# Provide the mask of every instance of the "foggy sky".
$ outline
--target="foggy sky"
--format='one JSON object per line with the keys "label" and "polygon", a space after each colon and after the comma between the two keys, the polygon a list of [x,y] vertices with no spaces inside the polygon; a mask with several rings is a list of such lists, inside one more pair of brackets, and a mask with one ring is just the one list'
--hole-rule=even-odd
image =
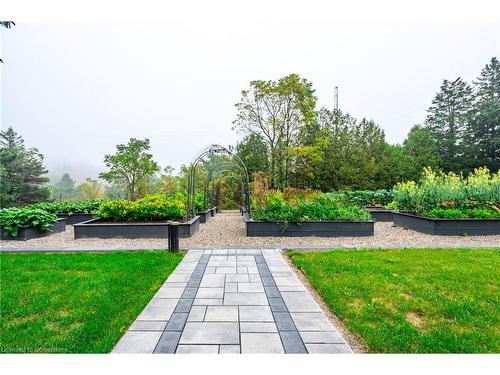
{"label": "foggy sky", "polygon": [[11,126],[23,136],[27,145],[36,147],[44,154],[52,176],[68,171],[77,180],[96,176],[103,168],[103,154],[114,152],[116,144],[127,142],[130,137],[151,139],[153,157],[163,166],[170,165],[178,169],[182,163],[188,163],[199,149],[208,144],[235,144],[239,136],[231,128],[241,91],[254,79],[275,79],[294,72],[312,81],[318,98],[318,106],[333,107],[333,87],[339,86],[339,107],[358,118],[366,117],[375,120],[385,131],[387,140],[392,143],[401,143],[411,126],[425,120],[425,112],[443,79],[456,79],[459,75],[471,83],[491,57],[500,55],[499,24],[477,23],[404,23],[384,22],[342,23],[327,20],[324,16],[313,19],[281,21],[244,19],[240,22],[206,19],[193,22],[186,18],[168,22],[143,24],[127,23],[18,23],[12,30],[2,30],[1,55],[5,63],[1,67],[1,128]]}

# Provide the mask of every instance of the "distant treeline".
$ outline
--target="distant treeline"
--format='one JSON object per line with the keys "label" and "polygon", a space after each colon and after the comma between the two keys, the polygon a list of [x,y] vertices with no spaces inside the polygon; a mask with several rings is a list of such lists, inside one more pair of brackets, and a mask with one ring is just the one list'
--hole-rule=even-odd
{"label": "distant treeline", "polygon": [[307,187],[328,191],[344,189],[372,189],[391,188],[396,182],[418,179],[424,167],[467,174],[477,167],[484,166],[495,172],[500,167],[500,64],[494,56],[471,85],[460,78],[450,81],[445,79],[427,111],[425,123],[413,126],[403,143],[399,146],[386,143],[384,131],[372,120],[357,120],[349,114],[324,108],[317,109],[312,83],[294,74],[287,76],[276,81],[252,81],[249,88],[243,91],[240,102],[236,104],[237,115],[233,128],[245,136],[237,146],[237,151],[252,172],[265,171],[269,177],[272,188],[295,187]]}

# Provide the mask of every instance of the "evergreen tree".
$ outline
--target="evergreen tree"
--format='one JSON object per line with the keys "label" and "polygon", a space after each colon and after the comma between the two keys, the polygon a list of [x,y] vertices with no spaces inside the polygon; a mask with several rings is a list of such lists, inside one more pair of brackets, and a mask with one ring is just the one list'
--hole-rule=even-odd
{"label": "evergreen tree", "polygon": [[54,198],[58,200],[70,200],[75,197],[76,193],[75,182],[68,173],[64,173],[59,181],[56,185],[55,194]]}
{"label": "evergreen tree", "polygon": [[[358,122],[349,115],[338,111],[331,111],[323,107],[318,113],[317,117],[320,133],[315,147],[322,152],[319,156],[321,160],[320,165],[316,170],[313,187],[318,187],[323,190],[354,189],[370,189],[388,185],[393,180],[387,181],[387,163],[382,167],[384,160],[388,155],[392,155],[385,140],[385,135],[382,129],[373,121],[364,119]],[[318,156],[314,153],[309,155],[310,159],[315,160]],[[309,149],[310,153],[316,149]]]}
{"label": "evergreen tree", "polygon": [[47,200],[51,194],[45,185],[49,179],[45,176],[47,172],[43,165],[43,155],[39,153],[36,148],[26,148],[23,139],[10,127],[6,130],[0,132],[0,169],[1,173],[0,194],[0,207],[19,206],[31,203]]}
{"label": "evergreen tree", "polygon": [[497,58],[493,57],[490,62],[482,70],[480,75],[474,85],[476,92],[476,98],[474,115],[467,127],[464,139],[466,160],[470,169],[476,168],[480,166],[486,166],[491,170],[497,170],[500,166],[500,64]]}
{"label": "evergreen tree", "polygon": [[407,159],[408,167],[405,179],[410,180],[418,180],[424,167],[431,167],[435,170],[439,169],[441,164],[441,159],[439,154],[436,140],[433,137],[429,129],[420,125],[414,125],[411,129],[403,143],[403,152]]}
{"label": "evergreen tree", "polygon": [[465,129],[472,116],[473,92],[471,87],[460,77],[453,81],[444,80],[439,91],[434,98],[428,112],[426,123],[437,143],[439,153],[442,159],[442,166],[445,171],[462,171],[464,167],[463,146],[463,139]]}

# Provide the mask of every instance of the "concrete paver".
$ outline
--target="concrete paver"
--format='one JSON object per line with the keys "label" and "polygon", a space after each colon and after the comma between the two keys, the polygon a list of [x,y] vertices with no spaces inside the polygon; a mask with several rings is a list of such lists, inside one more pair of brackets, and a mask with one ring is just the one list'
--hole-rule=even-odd
{"label": "concrete paver", "polygon": [[176,353],[180,354],[199,353],[221,354],[280,353],[348,353],[352,352],[340,334],[330,322],[283,258],[280,250],[242,249],[216,249],[212,250],[190,250],[176,269],[166,281],[113,349],[114,353]]}

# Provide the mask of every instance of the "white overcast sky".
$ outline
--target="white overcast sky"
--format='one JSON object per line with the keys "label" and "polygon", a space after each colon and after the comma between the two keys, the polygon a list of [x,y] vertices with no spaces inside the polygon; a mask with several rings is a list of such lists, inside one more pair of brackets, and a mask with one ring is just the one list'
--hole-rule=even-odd
{"label": "white overcast sky", "polygon": [[96,175],[103,167],[103,154],[114,152],[115,144],[127,142],[130,137],[150,138],[155,159],[162,165],[179,166],[190,161],[198,149],[210,143],[235,144],[238,136],[230,127],[235,115],[234,104],[239,100],[241,91],[254,79],[275,79],[295,72],[314,83],[319,106],[333,107],[333,86],[339,86],[339,107],[358,118],[366,117],[374,120],[384,129],[388,142],[401,143],[411,126],[424,120],[426,110],[443,79],[454,79],[459,76],[471,82],[491,57],[500,55],[499,23],[433,23],[413,21],[342,21],[331,19],[323,13],[301,17],[299,11],[288,17],[275,18],[273,13],[257,18],[240,10],[235,17],[171,17],[165,21],[92,22],[19,22],[12,30],[1,30],[1,56],[5,62],[1,67],[1,129],[12,126],[22,135],[29,146],[36,146],[44,154],[53,175],[68,171],[79,180]]}

